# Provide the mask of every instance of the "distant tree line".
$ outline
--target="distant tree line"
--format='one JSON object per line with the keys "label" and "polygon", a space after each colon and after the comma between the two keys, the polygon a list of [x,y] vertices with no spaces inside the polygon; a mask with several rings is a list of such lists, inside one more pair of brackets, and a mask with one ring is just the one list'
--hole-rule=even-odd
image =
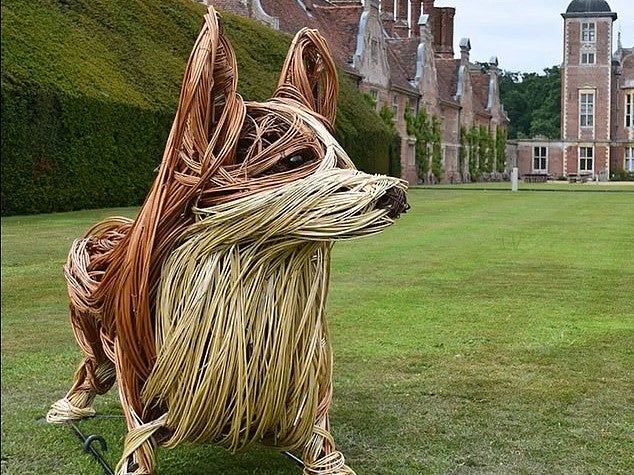
{"label": "distant tree line", "polygon": [[544,74],[513,72],[506,71],[500,76],[499,83],[501,101],[510,120],[508,131],[508,139],[514,139],[533,138],[539,136],[555,139],[560,137],[561,97],[561,76],[559,66],[544,69]]}

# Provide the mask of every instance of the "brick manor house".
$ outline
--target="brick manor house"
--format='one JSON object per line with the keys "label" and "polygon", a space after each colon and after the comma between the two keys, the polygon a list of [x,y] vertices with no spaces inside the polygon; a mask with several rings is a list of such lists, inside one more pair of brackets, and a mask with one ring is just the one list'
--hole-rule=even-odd
{"label": "brick manor house", "polygon": [[476,127],[488,131],[493,144],[497,133],[506,133],[508,119],[499,101],[498,82],[499,69],[497,58],[493,57],[487,62],[473,63],[470,59],[470,38],[461,38],[459,57],[454,56],[454,25],[455,7],[434,7],[434,0],[413,1],[407,0],[209,0],[201,2],[213,4],[216,8],[250,18],[282,31],[293,34],[303,27],[317,28],[327,40],[337,63],[356,83],[359,89],[373,98],[378,112],[387,105],[394,114],[394,122],[401,138],[401,176],[413,185],[421,181],[415,157],[416,139],[408,135],[406,128],[405,111],[415,114],[424,109],[429,116],[440,119],[440,152],[441,180],[447,182],[461,182],[469,177],[468,165],[460,158],[461,132]]}
{"label": "brick manor house", "polygon": [[517,141],[515,155],[520,174],[547,175],[552,178],[565,177],[576,180],[583,179],[607,180],[613,176],[617,178],[621,172],[634,172],[634,48],[623,48],[619,36],[616,50],[613,54],[613,23],[618,17],[605,0],[572,0],[563,16],[563,61],[561,69],[562,83],[561,140],[535,139]]}

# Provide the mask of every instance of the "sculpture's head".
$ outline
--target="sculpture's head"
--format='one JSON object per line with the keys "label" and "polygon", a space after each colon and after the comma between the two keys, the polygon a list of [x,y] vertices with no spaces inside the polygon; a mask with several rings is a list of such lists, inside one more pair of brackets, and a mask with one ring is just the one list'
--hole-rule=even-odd
{"label": "sculpture's head", "polygon": [[326,239],[364,234],[384,228],[408,208],[405,197],[406,186],[402,180],[387,176],[369,175],[358,170],[333,135],[338,89],[336,69],[326,43],[317,31],[305,28],[296,35],[290,48],[273,97],[265,102],[244,102],[236,91],[238,71],[233,51],[223,32],[217,14],[210,8],[185,74],[179,109],[170,140],[183,145],[173,148],[173,154],[164,158],[163,166],[173,163],[176,182],[191,186],[191,197],[187,200],[199,220],[231,208],[239,214],[238,201],[245,209],[254,195],[260,195],[259,203],[266,199],[270,207],[293,214],[307,213],[321,216],[327,230],[304,234],[308,239]]}

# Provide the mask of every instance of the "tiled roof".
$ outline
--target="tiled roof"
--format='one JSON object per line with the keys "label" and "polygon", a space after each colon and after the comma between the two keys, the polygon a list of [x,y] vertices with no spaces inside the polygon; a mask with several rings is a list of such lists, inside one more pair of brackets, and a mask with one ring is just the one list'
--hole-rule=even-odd
{"label": "tiled roof", "polygon": [[306,11],[294,0],[261,0],[261,5],[268,15],[278,18],[280,30],[292,34],[294,34],[304,26],[314,28],[316,27],[313,17]]}
{"label": "tiled roof", "polygon": [[436,58],[435,63],[436,67],[440,98],[445,101],[456,102],[455,97],[457,92],[458,76],[458,72],[460,64],[460,59],[454,59]]}
{"label": "tiled roof", "polygon": [[317,27],[326,39],[329,45],[337,63],[344,68],[350,69],[351,65],[349,63],[355,52],[360,18],[364,8],[360,5],[349,5],[333,7],[331,6],[325,7],[317,6],[313,11],[318,23]]}
{"label": "tiled roof", "polygon": [[294,0],[261,0],[262,7],[268,15],[279,18],[280,30],[293,35],[303,27],[317,28],[325,38],[338,65],[344,69],[353,72],[349,61],[353,56],[356,45],[356,36],[363,7],[357,0],[334,6],[322,0],[314,0],[305,4],[311,5],[305,10]]}
{"label": "tiled roof", "polygon": [[[300,2],[296,0],[260,0],[263,8],[269,16],[278,18],[280,30],[293,35],[303,27],[317,28],[327,41],[337,64],[347,72],[359,74],[352,67],[351,61],[355,52],[360,18],[364,8],[360,0],[335,1],[315,0]],[[414,38],[386,39],[388,59],[392,86],[417,94],[417,91],[409,82],[416,76],[417,50],[420,38]],[[435,57],[435,62],[439,91],[439,97],[443,100],[458,104],[455,98],[457,91],[460,59]],[[489,76],[472,65],[470,69],[473,98],[473,108],[475,113],[488,114]],[[215,0],[214,4],[221,9],[248,16],[247,8],[243,3],[230,0]]]}
{"label": "tiled roof", "polygon": [[411,85],[410,81],[415,77],[417,60],[417,50],[419,42],[419,38],[411,38],[402,40],[394,39],[386,39],[388,58],[390,69],[392,86],[397,86],[403,89],[417,92],[416,88]]}
{"label": "tiled roof", "polygon": [[634,48],[621,48],[623,47],[619,48],[614,56],[614,58],[620,61],[623,61],[623,58],[630,56],[634,53]]}
{"label": "tiled roof", "polygon": [[632,67],[634,62],[634,49],[623,49],[622,59],[621,59],[623,68],[624,67]]}
{"label": "tiled roof", "polygon": [[487,109],[489,93],[490,79],[489,75],[478,70],[471,69],[471,74],[473,97],[474,112],[489,113]]}
{"label": "tiled roof", "polygon": [[214,0],[213,4],[215,8],[239,15],[247,17],[249,13],[247,5],[243,4],[240,2],[236,2],[232,0]]}

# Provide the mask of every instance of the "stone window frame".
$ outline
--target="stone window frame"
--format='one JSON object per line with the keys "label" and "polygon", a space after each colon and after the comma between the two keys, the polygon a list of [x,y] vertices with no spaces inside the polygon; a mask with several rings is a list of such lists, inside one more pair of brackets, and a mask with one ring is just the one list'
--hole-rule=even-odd
{"label": "stone window frame", "polygon": [[634,90],[630,90],[624,92],[624,127],[627,129],[634,129]]}
{"label": "stone window frame", "polygon": [[409,97],[407,101],[407,106],[409,113],[412,117],[416,116],[418,112],[417,109],[417,101],[414,97]]}
{"label": "stone window frame", "polygon": [[370,38],[370,54],[372,62],[377,63],[379,62],[379,43],[378,39],[374,38]]}
{"label": "stone window frame", "polygon": [[392,112],[394,115],[394,120],[398,122],[399,116],[398,117],[399,105],[399,98],[398,94],[394,93],[392,97],[392,103],[391,108]]}
{"label": "stone window frame", "polygon": [[[581,172],[594,172],[594,146],[579,146],[578,151],[578,170],[581,174]],[[587,166],[590,165],[590,167]]]}
{"label": "stone window frame", "polygon": [[628,172],[634,172],[634,146],[628,146],[630,147],[625,147],[624,152],[624,170]]}
{"label": "stone window frame", "polygon": [[596,91],[592,89],[581,89],[579,92],[579,127],[582,129],[589,129],[594,127],[595,103]]}
{"label": "stone window frame", "polygon": [[[548,153],[549,151],[547,146],[539,146],[535,145],[537,146],[533,146],[533,152],[532,169],[534,173],[541,172],[548,172]],[[540,166],[536,166],[536,164]]]}
{"label": "stone window frame", "polygon": [[596,43],[596,22],[581,22],[581,43]]}
{"label": "stone window frame", "polygon": [[596,64],[596,54],[593,50],[588,52],[582,52],[580,56],[580,64],[585,65],[592,65]]}
{"label": "stone window frame", "polygon": [[375,107],[375,110],[378,106],[379,98],[379,93],[378,89],[372,88],[369,90],[369,94],[374,103]]}
{"label": "stone window frame", "polygon": [[415,141],[410,140],[408,143],[407,147],[408,153],[408,165],[411,166],[416,166],[416,154]]}

